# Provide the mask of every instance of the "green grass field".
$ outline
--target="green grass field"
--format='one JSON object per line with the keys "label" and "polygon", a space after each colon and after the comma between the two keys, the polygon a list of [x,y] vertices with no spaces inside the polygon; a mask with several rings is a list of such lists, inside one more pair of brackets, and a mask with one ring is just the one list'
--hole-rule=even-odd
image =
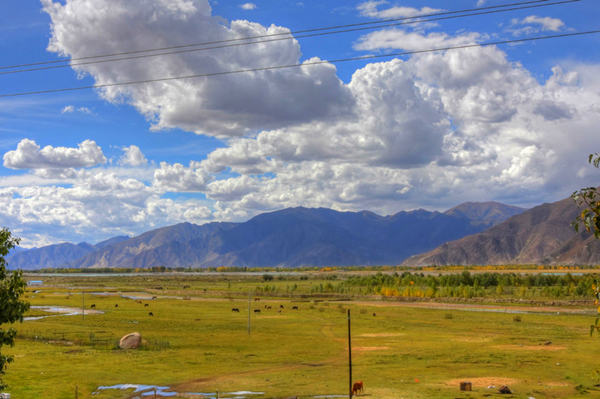
{"label": "green grass field", "polygon": [[[14,398],[75,398],[76,388],[80,398],[134,398],[133,390],[96,390],[101,386],[132,384],[166,386],[181,394],[173,397],[196,397],[189,393],[222,393],[238,391],[264,392],[254,398],[313,397],[319,395],[348,395],[347,308],[352,312],[353,379],[364,381],[366,391],[362,396],[380,399],[393,398],[468,398],[505,397],[489,386],[509,385],[515,398],[599,397],[597,370],[600,366],[595,354],[600,346],[600,338],[588,335],[593,315],[568,314],[578,308],[531,308],[548,313],[524,314],[484,311],[469,305],[466,310],[455,304],[450,309],[439,303],[423,304],[381,300],[377,297],[348,298],[332,297],[312,292],[315,285],[326,283],[313,275],[308,279],[285,277],[263,282],[261,276],[149,276],[33,277],[44,280],[43,287],[30,287],[26,298],[32,305],[81,306],[83,291],[87,310],[92,304],[104,314],[54,316],[17,325],[19,334],[14,347],[5,350],[16,358],[9,366],[5,379]],[[120,336],[134,331],[141,332],[144,346],[135,350],[116,349]],[[251,309],[261,309],[260,313],[251,312],[251,335],[248,331],[248,291],[252,292]],[[472,381],[473,391],[468,393],[459,391],[459,381]],[[139,296],[143,293],[156,299],[141,300],[124,298],[119,295]],[[31,315],[44,314],[38,309],[31,309]],[[594,307],[580,305],[590,311]]]}

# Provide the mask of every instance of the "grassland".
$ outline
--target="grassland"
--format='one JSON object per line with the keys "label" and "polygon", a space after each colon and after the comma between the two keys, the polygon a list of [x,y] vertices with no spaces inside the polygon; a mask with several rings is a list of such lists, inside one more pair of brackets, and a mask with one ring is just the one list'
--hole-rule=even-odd
{"label": "grassland", "polygon": [[[419,298],[385,298],[353,285],[343,284],[350,278],[343,273],[335,274],[304,273],[264,279],[263,275],[191,275],[187,274],[107,276],[35,276],[30,279],[45,281],[43,286],[29,288],[26,298],[34,305],[81,307],[83,294],[88,311],[93,303],[102,314],[54,316],[17,325],[19,335],[15,346],[7,350],[16,357],[5,377],[14,398],[74,398],[76,388],[80,398],[135,398],[132,390],[97,391],[98,387],[120,384],[140,384],[166,386],[186,397],[186,393],[248,391],[265,393],[255,398],[308,397],[347,393],[347,308],[352,314],[353,379],[365,381],[365,396],[378,399],[415,398],[465,398],[504,397],[489,386],[509,385],[516,398],[599,397],[597,351],[600,339],[589,335],[589,325],[594,322],[593,304],[583,301],[554,301],[550,298],[530,307],[522,303],[510,303],[509,288],[497,297],[464,299],[470,303],[462,304],[455,298]],[[141,332],[145,343],[138,350],[117,350],[118,338],[132,331]],[[473,392],[465,393],[458,390],[460,380],[473,382]],[[251,312],[251,334],[247,329],[249,292],[251,310],[260,309],[260,313]],[[34,308],[32,315],[39,316],[41,311]],[[320,289],[329,285],[336,289]]]}

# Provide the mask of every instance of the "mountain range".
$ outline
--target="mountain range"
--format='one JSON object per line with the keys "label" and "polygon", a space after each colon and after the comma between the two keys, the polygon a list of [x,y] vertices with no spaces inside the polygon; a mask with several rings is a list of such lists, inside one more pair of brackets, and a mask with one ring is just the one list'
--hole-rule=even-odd
{"label": "mountain range", "polygon": [[243,223],[209,223],[202,225],[182,223],[153,230],[132,238],[124,236],[115,237],[94,245],[86,243],[73,244],[65,243],[16,252],[7,259],[10,268],[35,269],[58,267],[93,268],[107,267],[144,268],[155,266],[183,267],[238,266],[256,267],[263,266],[340,266],[398,264],[410,256],[431,250],[444,243],[486,230],[492,226],[524,211],[525,209],[493,202],[462,204],[443,213],[420,210],[399,212],[393,215],[381,216],[371,212],[341,212],[324,208],[290,208],[258,215]]}

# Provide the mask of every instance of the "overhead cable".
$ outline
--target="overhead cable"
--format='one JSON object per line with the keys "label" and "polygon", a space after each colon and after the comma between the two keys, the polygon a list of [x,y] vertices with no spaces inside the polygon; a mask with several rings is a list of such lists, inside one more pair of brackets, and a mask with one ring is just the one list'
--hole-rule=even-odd
{"label": "overhead cable", "polygon": [[330,63],[331,64],[353,61],[360,61],[418,54],[432,52],[436,52],[506,44],[521,43],[535,41],[588,35],[600,33],[600,29],[590,31],[576,32],[516,39],[479,43],[443,47],[437,48],[380,54],[345,58],[329,60],[309,61],[302,63],[252,68],[228,71],[195,74],[180,76],[149,79],[134,81],[107,83],[73,87],[22,92],[16,93],[0,94],[0,98],[23,96],[54,93],[104,88],[151,83],[178,80],[220,76],[244,73],[257,72],[298,67],[306,67]]}
{"label": "overhead cable", "polygon": [[[23,64],[0,66],[0,70],[5,69],[16,69],[10,71],[0,72],[0,74],[7,74],[68,67],[73,66],[109,62],[191,52],[277,41],[320,36],[366,30],[370,30],[402,25],[413,24],[482,15],[564,4],[579,2],[583,0],[565,0],[559,1],[543,0],[528,1],[476,8],[425,14],[407,17],[388,19],[378,21],[314,28],[302,30],[213,41],[141,50],[136,50],[107,54],[36,62]],[[145,54],[132,57],[109,58],[132,54]],[[159,51],[181,49],[185,50],[155,53]],[[277,39],[253,41],[248,40],[275,38]],[[73,63],[73,61],[94,60],[98,61],[92,61]],[[26,67],[49,65],[45,67],[33,68]],[[332,32],[322,32],[328,30],[336,30]],[[97,59],[108,58],[104,60]]]}

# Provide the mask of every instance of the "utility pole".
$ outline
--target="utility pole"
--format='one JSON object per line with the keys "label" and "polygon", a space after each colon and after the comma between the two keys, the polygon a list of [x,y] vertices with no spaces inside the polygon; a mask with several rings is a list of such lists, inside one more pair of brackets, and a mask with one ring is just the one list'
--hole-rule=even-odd
{"label": "utility pole", "polygon": [[247,328],[248,334],[250,337],[251,332],[251,328],[250,324],[251,320],[251,293],[249,290],[248,297],[248,317]]}
{"label": "utility pole", "polygon": [[353,394],[352,390],[353,386],[352,379],[352,365],[351,344],[351,322],[350,309],[347,310],[348,330],[348,348],[349,370],[349,398],[352,399]]}

